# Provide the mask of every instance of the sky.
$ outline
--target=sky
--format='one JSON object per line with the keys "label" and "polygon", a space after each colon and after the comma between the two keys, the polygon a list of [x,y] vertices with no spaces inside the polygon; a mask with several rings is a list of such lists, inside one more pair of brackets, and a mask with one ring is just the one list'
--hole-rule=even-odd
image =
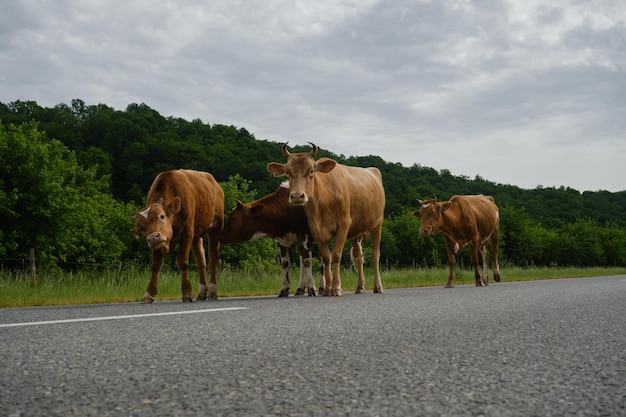
{"label": "sky", "polygon": [[257,138],[297,146],[310,142],[344,157],[374,155],[408,167],[416,164],[463,176],[532,189],[538,187],[568,187],[581,191],[626,191],[626,2],[622,0],[486,0],[482,1],[358,0],[184,0],[156,2],[145,0],[11,0],[3,2],[0,18],[0,103],[31,100],[47,108],[79,98],[89,105],[104,104],[122,111],[131,103],[144,103],[162,115],[245,128]]}

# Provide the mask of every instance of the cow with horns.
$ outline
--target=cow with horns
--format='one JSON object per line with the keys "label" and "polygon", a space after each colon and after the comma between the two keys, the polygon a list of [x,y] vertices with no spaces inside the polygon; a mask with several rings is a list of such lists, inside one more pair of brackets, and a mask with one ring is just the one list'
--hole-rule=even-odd
{"label": "cow with horns", "polygon": [[[470,261],[474,268],[476,286],[488,286],[488,273],[487,244],[491,245],[493,258],[494,278],[496,282],[500,282],[500,273],[498,263],[499,211],[492,196],[476,195],[469,195],[467,196],[452,196],[449,201],[438,202],[436,198],[424,201],[418,200],[420,209],[413,212],[414,216],[421,219],[421,225],[419,231],[420,236],[427,236],[439,234],[444,234],[449,266],[449,278],[446,285],[447,289],[455,286],[455,269],[456,256],[466,245],[471,246],[471,254]],[[483,261],[483,278],[478,268],[478,254],[479,250]]]}
{"label": "cow with horns", "polygon": [[[287,144],[283,144],[282,151],[287,163],[270,162],[267,169],[275,177],[286,176],[290,189],[288,200],[291,205],[304,207],[310,231],[318,247],[326,279],[324,295],[331,296],[342,296],[340,272],[340,264],[342,252],[347,239],[352,241],[352,256],[358,272],[357,295],[365,291],[365,282],[363,270],[363,253],[360,241],[371,233],[372,259],[374,274],[374,293],[383,293],[379,269],[380,249],[385,203],[385,195],[381,172],[375,167],[366,168],[346,166],[328,158],[315,159],[319,148],[311,142],[311,152],[291,153],[287,148]],[[331,253],[330,244],[334,239],[334,245]]]}

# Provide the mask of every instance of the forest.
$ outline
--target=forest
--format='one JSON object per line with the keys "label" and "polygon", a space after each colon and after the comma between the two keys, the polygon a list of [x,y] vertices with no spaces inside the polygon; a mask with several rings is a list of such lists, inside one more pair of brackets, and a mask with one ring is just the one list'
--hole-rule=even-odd
{"label": "forest", "polygon": [[[258,139],[244,128],[162,115],[145,104],[130,104],[123,112],[103,104],[89,105],[77,98],[69,103],[43,108],[34,101],[0,102],[0,216],[0,268],[12,268],[21,266],[33,247],[38,259],[65,268],[91,264],[102,265],[147,264],[149,257],[148,247],[131,236],[132,215],[143,206],[148,189],[157,174],[165,170],[183,168],[211,172],[225,190],[227,215],[237,200],[251,201],[274,191],[281,181],[268,174],[266,167],[269,161],[282,161],[281,143],[266,139]],[[568,187],[523,189],[514,185],[495,183],[480,177],[455,176],[445,169],[440,171],[417,164],[409,167],[385,161],[377,156],[336,155],[329,149],[320,149],[318,156],[326,156],[348,165],[377,167],[382,171],[387,201],[381,252],[383,267],[395,268],[440,266],[447,262],[442,236],[423,238],[418,236],[419,220],[412,216],[417,200],[436,196],[441,201],[458,194],[486,194],[494,197],[501,211],[500,258],[503,265],[528,266],[626,266],[626,192],[580,191]],[[266,239],[221,248],[221,257],[225,266],[260,268],[272,263],[277,253],[276,244]],[[469,253],[464,253],[459,262],[468,265]],[[303,151],[311,148],[294,146],[292,151]]]}

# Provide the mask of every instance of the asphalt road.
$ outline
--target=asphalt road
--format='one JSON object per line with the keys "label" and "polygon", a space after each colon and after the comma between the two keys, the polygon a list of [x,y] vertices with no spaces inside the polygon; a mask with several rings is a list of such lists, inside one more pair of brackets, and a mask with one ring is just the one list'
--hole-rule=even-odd
{"label": "asphalt road", "polygon": [[626,416],[626,276],[610,277],[492,284],[485,288],[470,287],[387,290],[384,294],[346,295],[342,297],[235,298],[186,304],[179,302],[158,302],[152,305],[126,304],[0,309],[0,416],[177,416],[181,415],[240,416],[557,416]]}

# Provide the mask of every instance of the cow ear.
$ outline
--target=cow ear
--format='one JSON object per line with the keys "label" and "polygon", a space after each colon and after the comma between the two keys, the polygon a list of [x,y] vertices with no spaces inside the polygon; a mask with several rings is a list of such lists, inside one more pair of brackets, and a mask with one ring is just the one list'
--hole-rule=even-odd
{"label": "cow ear", "polygon": [[441,211],[445,211],[451,207],[452,203],[451,201],[446,201],[442,203],[441,202],[440,208],[441,206]]}
{"label": "cow ear", "polygon": [[270,162],[267,166],[267,170],[274,176],[272,177],[278,177],[286,175],[285,168],[284,164],[282,164],[274,162]]}
{"label": "cow ear", "polygon": [[174,215],[178,213],[181,209],[182,202],[180,197],[176,196],[171,202],[168,207],[169,212]]}
{"label": "cow ear", "polygon": [[141,236],[142,235],[138,232],[137,228],[134,228],[130,230],[131,234],[138,240]]}
{"label": "cow ear", "polygon": [[264,209],[264,205],[262,204],[258,204],[253,206],[250,208],[250,215],[253,216],[257,216],[261,214]]}
{"label": "cow ear", "polygon": [[418,217],[416,218],[421,218],[420,213],[420,212],[421,211],[417,210],[412,212],[413,216]]}
{"label": "cow ear", "polygon": [[337,162],[331,159],[324,159],[318,161],[315,167],[315,172],[318,172],[327,173],[331,171],[335,168]]}

